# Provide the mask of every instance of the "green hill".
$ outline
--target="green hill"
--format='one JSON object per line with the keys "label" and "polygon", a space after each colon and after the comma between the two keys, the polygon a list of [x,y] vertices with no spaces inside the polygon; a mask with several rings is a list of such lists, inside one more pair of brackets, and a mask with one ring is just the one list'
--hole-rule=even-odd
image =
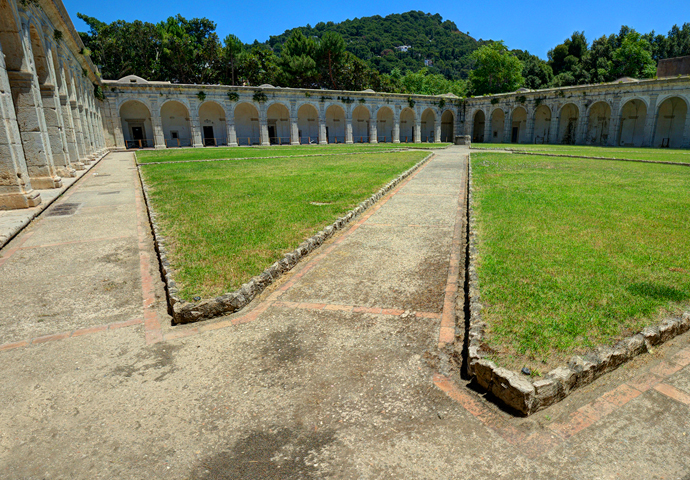
{"label": "green hill", "polygon": [[[400,14],[392,14],[385,17],[377,16],[357,18],[339,23],[329,22],[320,22],[313,27],[309,25],[288,30],[277,36],[271,36],[266,43],[279,55],[284,43],[294,30],[301,30],[305,36],[320,37],[326,32],[332,31],[341,35],[345,41],[347,50],[368,63],[382,73],[390,73],[396,66],[403,73],[408,70],[417,71],[427,65],[431,73],[440,73],[451,79],[466,78],[470,68],[469,54],[484,43],[476,40],[467,34],[459,31],[455,23],[449,20],[445,20],[438,14],[431,14],[418,11],[411,11]],[[405,53],[398,47],[411,46]]]}

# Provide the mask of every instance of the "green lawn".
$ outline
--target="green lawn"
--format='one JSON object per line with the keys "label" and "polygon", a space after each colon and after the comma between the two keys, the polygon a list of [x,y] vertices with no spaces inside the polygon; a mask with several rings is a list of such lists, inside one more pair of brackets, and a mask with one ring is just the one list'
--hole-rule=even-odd
{"label": "green lawn", "polygon": [[396,149],[430,149],[446,147],[449,143],[429,144],[397,144],[388,143],[384,144],[358,144],[348,145],[342,144],[324,145],[249,147],[220,147],[190,148],[155,150],[142,150],[137,152],[137,158],[139,163],[196,160],[227,159],[280,156],[296,156],[320,154],[335,154],[381,152]]}
{"label": "green lawn", "polygon": [[206,298],[232,291],[297,247],[301,242],[346,213],[390,181],[425,157],[425,152],[411,151],[362,155],[336,155],[321,157],[292,157],[276,159],[243,159],[214,162],[177,163],[145,165],[141,168],[168,247],[170,259],[182,298],[190,300],[196,295]]}
{"label": "green lawn", "polygon": [[555,145],[507,144],[509,143],[498,144],[492,144],[476,143],[471,145],[473,149],[506,149],[517,150],[540,153],[547,153],[601,157],[640,160],[648,160],[667,161],[683,163],[690,163],[690,150],[684,149],[634,148],[628,147],[603,147],[589,146]]}
{"label": "green lawn", "polygon": [[690,293],[690,174],[687,167],[483,152],[472,154],[474,205],[478,227],[480,260],[478,269],[485,319],[490,326],[489,345],[496,351],[494,358],[502,364],[515,368],[527,365],[542,372],[567,358],[572,353],[585,351],[597,345],[610,343],[645,326],[659,323],[666,312],[676,313],[689,305]]}

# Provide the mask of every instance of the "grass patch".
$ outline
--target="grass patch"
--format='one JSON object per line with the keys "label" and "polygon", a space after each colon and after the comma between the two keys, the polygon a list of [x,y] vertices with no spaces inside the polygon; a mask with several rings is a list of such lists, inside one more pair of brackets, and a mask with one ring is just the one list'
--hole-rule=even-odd
{"label": "grass patch", "polygon": [[688,306],[690,298],[690,178],[687,168],[677,166],[487,153],[472,153],[474,197],[480,257],[478,268],[485,320],[490,327],[489,346],[495,351],[494,358],[504,365],[519,368],[525,365],[543,371],[561,362],[570,355],[613,342],[646,326],[658,323],[664,314],[675,313]]}
{"label": "grass patch", "polygon": [[433,144],[389,144],[317,145],[293,146],[219,147],[152,150],[142,150],[137,152],[137,159],[139,163],[197,160],[234,159],[257,157],[288,156],[299,156],[319,154],[338,154],[380,152],[401,149],[432,149],[446,147],[449,143]]}
{"label": "grass patch", "polygon": [[553,145],[509,144],[505,143],[499,144],[490,144],[481,143],[472,145],[472,149],[508,149],[539,153],[548,153],[568,155],[590,156],[622,159],[645,160],[666,161],[682,163],[690,163],[690,150],[684,149],[675,149],[616,147],[607,147],[568,145]]}
{"label": "grass patch", "polygon": [[398,152],[355,156],[293,157],[274,159],[244,159],[216,162],[146,165],[141,168],[169,250],[169,255],[182,298],[190,300],[195,296],[206,298],[233,291],[308,238],[378,190],[382,186],[424,158],[426,152]]}

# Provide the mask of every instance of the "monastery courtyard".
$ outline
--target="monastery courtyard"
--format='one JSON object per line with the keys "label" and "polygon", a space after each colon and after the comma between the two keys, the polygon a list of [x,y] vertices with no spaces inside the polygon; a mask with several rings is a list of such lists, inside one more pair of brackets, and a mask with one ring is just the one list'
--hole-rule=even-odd
{"label": "monastery courtyard", "polygon": [[[465,187],[463,174],[469,152],[464,146],[438,150],[435,157],[348,228],[334,236],[238,314],[172,328],[132,152],[110,152],[27,228],[0,251],[0,296],[13,321],[1,326],[0,477],[4,479],[151,479],[376,478],[683,479],[690,471],[690,352],[686,333],[572,393],[563,401],[524,419],[507,413],[464,384],[447,380],[442,375],[447,358],[436,348],[442,313],[435,301],[447,288],[447,266]],[[430,269],[409,270],[423,256]],[[69,213],[69,204],[80,204],[76,212]]]}

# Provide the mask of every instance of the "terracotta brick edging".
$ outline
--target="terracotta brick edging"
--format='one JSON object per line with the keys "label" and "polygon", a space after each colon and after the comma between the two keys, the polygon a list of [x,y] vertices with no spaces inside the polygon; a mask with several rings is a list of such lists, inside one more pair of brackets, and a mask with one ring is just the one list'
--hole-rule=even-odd
{"label": "terracotta brick edging", "polygon": [[141,173],[141,168],[137,164],[137,169],[142,186],[146,206],[154,238],[154,245],[158,255],[161,273],[164,281],[169,310],[175,324],[191,323],[236,312],[247,305],[266,288],[291,269],[304,257],[316,249],[337,232],[345,227],[353,220],[379,201],[390,191],[430,160],[435,154],[429,153],[425,158],[387,184],[348,213],[303,242],[293,251],[288,253],[280,260],[274,263],[259,275],[254,277],[235,291],[195,303],[185,301],[177,296],[178,290],[173,277],[174,272],[167,258],[166,240],[157,223],[157,215],[152,207],[148,192],[148,187]]}
{"label": "terracotta brick edging", "polygon": [[575,389],[590,383],[605,373],[609,372],[638,355],[649,351],[652,346],[662,343],[690,330],[690,312],[685,312],[681,316],[665,318],[659,325],[647,327],[641,331],[620,341],[613,346],[605,346],[599,347],[581,356],[573,356],[566,364],[547,373],[543,378],[533,379],[523,374],[497,366],[494,362],[485,358],[484,345],[487,324],[482,321],[480,287],[477,271],[478,259],[476,221],[473,209],[472,163],[470,159],[469,164],[468,212],[469,220],[469,247],[468,290],[470,315],[468,333],[467,374],[475,379],[480,386],[508,406],[524,415],[529,415],[560,401]]}

